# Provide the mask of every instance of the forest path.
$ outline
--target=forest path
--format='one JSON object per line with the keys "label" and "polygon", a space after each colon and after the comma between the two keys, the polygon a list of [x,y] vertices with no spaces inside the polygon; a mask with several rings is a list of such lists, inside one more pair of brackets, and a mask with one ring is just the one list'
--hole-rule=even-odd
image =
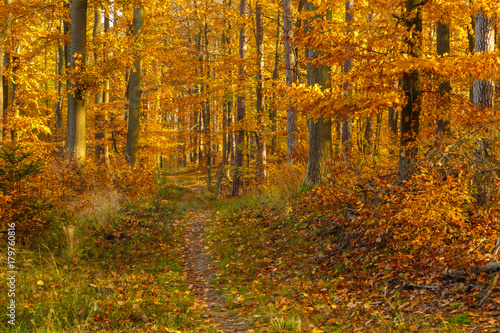
{"label": "forest path", "polygon": [[[213,275],[211,267],[211,258],[206,249],[205,233],[211,213],[209,209],[204,208],[195,211],[191,214],[187,215],[185,219],[185,229],[184,233],[185,243],[184,249],[182,254],[183,270],[189,284],[189,287],[196,297],[199,306],[205,314],[204,315],[207,319],[207,326],[213,327],[219,332],[227,333],[236,332],[254,332],[248,328],[248,324],[245,320],[235,315],[229,313],[219,295],[210,281]],[[181,204],[196,200],[193,195],[201,193],[203,189],[197,186],[188,186],[181,183],[174,175],[173,180],[176,185],[191,190],[181,199]]]}

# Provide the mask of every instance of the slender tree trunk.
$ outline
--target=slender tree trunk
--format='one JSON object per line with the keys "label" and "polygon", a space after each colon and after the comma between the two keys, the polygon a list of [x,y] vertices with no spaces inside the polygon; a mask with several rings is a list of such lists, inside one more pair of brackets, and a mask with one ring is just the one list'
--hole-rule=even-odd
{"label": "slender tree trunk", "polygon": [[[246,17],[247,15],[247,0],[240,0],[240,15],[243,22],[240,29],[239,44],[239,53],[241,61],[239,67],[239,91],[237,101],[237,121],[239,126],[241,126],[241,122],[245,117],[245,105],[246,93],[245,89],[246,71],[247,43]],[[242,150],[244,145],[245,135],[243,128],[240,128],[237,132],[235,145],[236,145],[234,161],[234,166],[235,168],[233,177],[232,196],[235,196],[239,194],[241,180],[240,169],[243,164],[243,159],[244,155]]]}
{"label": "slender tree trunk", "polygon": [[[405,95],[406,103],[403,109],[401,117],[401,150],[398,169],[400,175],[407,174],[414,164],[417,151],[416,142],[419,132],[421,104],[422,100],[421,79],[421,74],[419,70],[414,70],[410,72],[405,72],[403,76],[403,88]],[[422,32],[422,12],[423,2],[420,0],[406,0],[406,9],[407,13],[405,19],[406,26],[411,35],[405,40],[409,50],[408,53],[411,57],[419,57],[423,54],[420,47]]]}
{"label": "slender tree trunk", "polygon": [[[291,87],[294,82],[295,84],[297,79],[296,66],[296,56],[292,42],[294,35],[293,31],[294,29],[293,4],[293,0],[283,0],[284,40],[285,65],[286,67],[286,83],[288,87]],[[293,163],[296,158],[296,151],[298,143],[297,133],[298,129],[297,124],[297,112],[295,106],[290,99],[288,102],[287,117],[287,157],[288,163]]]}
{"label": "slender tree trunk", "polygon": [[[0,77],[2,81],[0,85],[0,142],[2,142],[4,138],[4,121],[6,106],[8,98],[8,93],[5,97],[7,91],[4,91],[7,81],[4,76],[4,55],[8,38],[9,38],[10,32],[12,14],[9,10],[4,27],[4,28],[0,33]],[[5,5],[8,6],[12,4],[12,0],[5,0]]]}
{"label": "slender tree trunk", "polygon": [[[343,152],[346,153],[351,152],[352,148],[352,128],[353,124],[351,119],[345,119],[342,125],[342,142]],[[345,17],[345,22],[350,22],[354,20],[354,15],[352,12],[354,5],[354,0],[348,0],[345,6],[346,10]],[[350,58],[345,61],[343,68],[343,73],[348,73],[352,69],[353,65],[353,60],[354,59]],[[352,94],[352,88],[349,82],[344,82],[344,89],[345,93],[349,95]],[[346,32],[349,33],[349,31]]]}
{"label": "slender tree trunk", "polygon": [[[276,93],[273,93],[271,110],[269,115],[271,123],[271,131],[272,133],[270,154],[275,156],[276,152],[276,131],[277,105],[275,104],[277,99]],[[277,21],[276,28],[275,55],[274,59],[273,82],[277,82],[279,77],[279,69],[280,57],[279,53],[280,41],[280,33],[281,29],[280,20],[280,14],[278,10],[277,16],[276,23]]]}
{"label": "slender tree trunk", "polygon": [[[439,113],[437,123],[437,132],[442,132],[444,133],[449,132],[449,126],[450,122],[449,117],[449,109],[450,101],[449,94],[451,91],[451,84],[449,78],[439,84],[439,94],[438,111]],[[450,33],[449,26],[439,21],[437,27],[437,53],[440,57],[450,53]]]}
{"label": "slender tree trunk", "polygon": [[[12,110],[12,118],[17,120],[20,116],[20,112],[19,108],[17,104],[17,93],[18,87],[16,75],[19,68],[19,62],[20,60],[19,55],[21,50],[20,49],[21,46],[19,41],[14,42],[11,62],[11,74],[12,80],[11,99],[10,106]],[[14,125],[11,131],[11,141],[19,141],[19,132]]]}
{"label": "slender tree trunk", "polygon": [[264,178],[266,177],[266,165],[267,161],[266,142],[264,116],[265,103],[263,93],[264,85],[263,81],[264,61],[264,34],[262,10],[262,3],[258,0],[257,0],[255,6],[256,28],[257,65],[258,68],[256,78],[257,82],[256,93],[256,106],[258,121],[258,127],[257,146],[259,147],[258,156],[258,172],[257,176]]}
{"label": "slender tree trunk", "polygon": [[[212,166],[211,161],[212,163],[211,130],[211,116],[210,101],[208,97],[207,97],[205,101],[205,107],[204,105],[205,113],[205,117],[204,121],[205,125],[205,131],[206,145],[205,143],[206,151],[206,161],[207,183],[207,188],[210,189],[211,188],[212,178],[211,170]],[[205,16],[204,36],[205,38],[205,48],[206,70],[206,78],[205,91],[208,96],[208,91],[209,87],[208,83],[211,75],[210,71],[209,56],[208,24]]]}
{"label": "slender tree trunk", "polygon": [[[70,154],[74,159],[78,165],[84,165],[86,156],[86,121],[85,90],[84,83],[80,80],[77,73],[74,80],[70,80],[70,94],[68,110],[68,138],[67,147]],[[87,0],[73,0],[71,7],[71,67],[74,72],[79,73],[83,71],[85,67],[86,53],[86,38]]]}
{"label": "slender tree trunk", "polygon": [[[64,46],[61,42],[57,49],[57,71],[56,73],[58,77],[57,83],[58,97],[55,110],[55,121],[57,137],[56,140],[57,142],[61,142],[63,138],[61,133],[63,124],[63,83],[61,79],[64,75],[63,71],[65,64],[64,50]],[[64,24],[62,20],[58,29],[60,34],[63,34],[64,28]]]}
{"label": "slender tree trunk", "polygon": [[[322,163],[331,159],[332,155],[331,126],[331,120],[320,117],[317,121],[307,120],[309,135],[309,148],[308,161],[304,183],[305,186],[309,188],[320,183],[322,176]],[[319,84],[322,89],[329,88],[331,79],[329,66],[325,65],[314,66],[309,60],[307,66],[307,85],[312,86]],[[320,56],[320,52],[308,48],[306,51],[306,59],[313,60]],[[309,2],[305,4],[305,9],[309,11],[314,11],[318,9],[313,4]]]}
{"label": "slender tree trunk", "polygon": [[[471,25],[468,29],[468,51],[470,54],[474,54],[475,48],[475,36],[476,22],[476,18],[475,16],[471,16]],[[469,89],[469,99],[473,104],[474,102],[474,80],[471,79],[471,85]]]}
{"label": "slender tree trunk", "polygon": [[[141,102],[142,64],[142,54],[137,54],[137,58],[134,64],[134,69],[131,69],[129,81],[129,109],[126,151],[127,160],[131,166],[136,165],[139,145],[140,119]],[[133,25],[133,33],[134,37],[137,37],[144,23],[144,6],[142,2],[138,2],[134,10]]]}
{"label": "slender tree trunk", "polygon": [[[95,141],[96,139],[95,148],[96,162],[99,164],[105,163],[105,164],[109,163],[109,151],[107,141],[107,136],[105,128],[108,121],[107,104],[109,101],[109,79],[105,79],[104,84],[103,91],[95,94],[95,104],[97,108],[95,115]],[[95,15],[94,32],[94,38],[98,38],[101,33],[101,22],[102,10],[96,8],[94,15]],[[109,31],[110,22],[108,14],[106,10],[104,18],[104,32],[106,35]],[[103,45],[104,57],[106,57],[107,45]],[[94,55],[96,63],[99,59],[99,56],[97,52]]]}

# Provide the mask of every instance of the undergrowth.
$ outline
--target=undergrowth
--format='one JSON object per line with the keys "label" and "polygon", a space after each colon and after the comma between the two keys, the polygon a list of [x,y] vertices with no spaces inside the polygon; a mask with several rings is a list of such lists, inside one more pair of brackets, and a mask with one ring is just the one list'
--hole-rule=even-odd
{"label": "undergrowth", "polygon": [[[181,259],[183,227],[178,220],[188,211],[179,209],[178,205],[186,190],[163,178],[157,178],[158,189],[157,194],[138,201],[120,191],[99,189],[91,192],[84,199],[69,206],[69,210],[52,210],[52,222],[36,237],[18,236],[16,291],[17,314],[15,328],[8,327],[6,320],[2,320],[0,331],[8,330],[14,332],[78,332],[101,331],[112,332],[193,331],[207,320],[202,318],[195,299],[189,289],[182,271]],[[0,294],[7,295],[6,284],[1,283]],[[3,269],[0,278],[5,281],[7,274]],[[74,207],[82,207],[74,213],[70,212]],[[2,255],[2,265],[6,265],[5,259]],[[206,332],[214,332],[207,328]]]}
{"label": "undergrowth", "polygon": [[[498,198],[494,197],[490,205],[480,206],[475,202],[470,186],[471,172],[459,165],[453,175],[447,177],[422,163],[410,179],[401,181],[394,170],[380,176],[368,170],[339,163],[330,167],[329,174],[336,175],[310,191],[303,191],[293,179],[273,179],[278,186],[268,192],[256,193],[227,201],[215,207],[208,239],[217,267],[215,282],[231,307],[254,323],[259,331],[280,332],[345,332],[358,331],[393,332],[424,331],[462,332],[478,326],[485,330],[495,327],[498,298],[493,293],[490,301],[478,309],[476,296],[488,284],[490,278],[485,274],[472,274],[460,280],[442,278],[444,269],[466,269],[470,272],[495,259],[490,255],[498,233]],[[452,304],[464,304],[458,308]]]}

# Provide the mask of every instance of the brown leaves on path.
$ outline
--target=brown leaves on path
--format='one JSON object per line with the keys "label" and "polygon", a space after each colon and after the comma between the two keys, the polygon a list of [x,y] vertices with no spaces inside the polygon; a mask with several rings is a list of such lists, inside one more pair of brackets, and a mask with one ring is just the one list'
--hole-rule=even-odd
{"label": "brown leaves on path", "polygon": [[[183,268],[183,272],[187,279],[190,286],[189,287],[197,299],[196,307],[202,308],[207,326],[216,328],[218,332],[254,332],[248,329],[248,323],[244,320],[230,313],[229,309],[224,306],[223,296],[219,295],[210,282],[213,273],[210,267],[211,257],[206,251],[205,238],[205,233],[206,223],[211,213],[209,210],[201,210],[195,212],[191,215],[186,217],[185,222],[186,224],[184,233],[185,241],[185,246],[182,254]],[[183,201],[188,201],[190,196],[183,197]],[[195,186],[194,190],[199,190]]]}

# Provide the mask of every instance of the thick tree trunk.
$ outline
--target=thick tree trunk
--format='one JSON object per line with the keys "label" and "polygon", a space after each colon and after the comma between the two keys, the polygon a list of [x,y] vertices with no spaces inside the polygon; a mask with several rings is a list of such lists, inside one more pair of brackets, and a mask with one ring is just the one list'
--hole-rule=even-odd
{"label": "thick tree trunk", "polygon": [[[476,20],[475,43],[475,53],[482,53],[495,50],[495,20],[494,16],[488,17],[481,8],[477,13]],[[480,204],[487,204],[490,200],[495,190],[495,180],[497,177],[495,171],[490,171],[485,168],[484,172],[477,172],[474,176],[474,182],[477,188],[476,199]],[[494,105],[495,89],[495,83],[492,77],[484,80],[474,79],[474,103],[481,108],[488,108],[493,109]],[[491,144],[491,133],[486,132],[482,137],[477,140],[476,156],[478,160],[479,164],[488,163],[493,156],[490,148]]]}
{"label": "thick tree trunk", "polygon": [[[307,120],[309,133],[309,148],[308,161],[304,183],[305,186],[309,188],[320,183],[322,176],[322,164],[331,159],[332,155],[331,126],[331,120],[320,117],[317,121]],[[318,83],[323,90],[329,87],[331,79],[329,66],[325,65],[314,66],[309,60],[307,66],[307,86],[313,86]],[[314,60],[321,54],[314,49],[306,49],[306,59]],[[305,4],[305,9],[309,11],[313,11],[318,9],[313,4],[309,2]]]}
{"label": "thick tree trunk", "polygon": [[84,70],[86,57],[86,38],[87,0],[73,0],[71,7],[71,54],[70,65],[72,70],[76,73],[74,80],[70,80],[70,90],[68,110],[68,138],[67,147],[70,154],[78,165],[84,165],[86,156],[86,117],[85,94],[85,88],[84,83],[80,81],[78,74]]}
{"label": "thick tree trunk", "polygon": [[[401,151],[398,168],[399,174],[403,175],[408,173],[414,164],[417,151],[416,142],[419,132],[421,104],[422,100],[421,79],[421,74],[419,70],[415,70],[410,72],[405,72],[403,76],[403,88],[405,95],[406,103],[403,109],[401,117]],[[405,18],[407,30],[411,33],[406,41],[408,48],[408,54],[413,57],[420,57],[422,53],[420,48],[422,35],[422,12],[423,2],[420,0],[406,0],[406,9],[407,13]]]}
{"label": "thick tree trunk", "polygon": [[[136,54],[137,58],[134,64],[134,69],[131,69],[129,83],[129,109],[126,151],[126,155],[128,163],[133,166],[136,165],[139,145],[140,119],[141,102],[142,64],[142,54]],[[144,23],[144,16],[145,16],[143,3],[141,1],[134,10],[133,25],[133,33],[134,37],[138,35],[140,30]]]}
{"label": "thick tree trunk", "polygon": [[[494,17],[487,17],[481,9],[477,14],[476,21],[475,53],[476,52],[482,53],[490,51],[494,51],[495,43],[495,21]],[[494,104],[495,83],[491,78],[486,80],[474,80],[474,104],[489,108],[493,108]]]}
{"label": "thick tree trunk", "polygon": [[[283,0],[284,40],[285,65],[286,67],[286,83],[288,87],[291,87],[293,83],[296,83],[297,72],[296,65],[296,55],[292,43],[294,26],[293,9],[293,0]],[[296,150],[298,143],[297,133],[298,129],[297,124],[297,113],[295,105],[290,100],[288,105],[287,114],[287,157],[288,163],[292,163],[296,158]]]}
{"label": "thick tree trunk", "polygon": [[256,78],[257,83],[256,92],[256,106],[258,121],[258,134],[257,138],[258,154],[258,168],[257,177],[266,178],[266,167],[267,161],[266,142],[264,116],[265,103],[263,93],[264,85],[263,81],[264,61],[264,30],[263,26],[262,3],[258,0],[257,0],[255,6],[256,28],[257,65],[258,68]]}
{"label": "thick tree trunk", "polygon": [[[241,126],[241,122],[245,117],[245,102],[246,94],[245,90],[246,68],[245,62],[247,55],[247,33],[246,26],[247,4],[247,0],[240,0],[240,15],[243,21],[240,31],[239,46],[239,53],[241,61],[239,68],[239,91],[237,101],[237,117],[236,121],[239,122],[238,126]],[[239,194],[241,178],[240,169],[243,164],[243,154],[242,150],[244,145],[245,133],[241,127],[236,134],[234,165],[235,169],[234,171],[232,193],[232,197]]]}

